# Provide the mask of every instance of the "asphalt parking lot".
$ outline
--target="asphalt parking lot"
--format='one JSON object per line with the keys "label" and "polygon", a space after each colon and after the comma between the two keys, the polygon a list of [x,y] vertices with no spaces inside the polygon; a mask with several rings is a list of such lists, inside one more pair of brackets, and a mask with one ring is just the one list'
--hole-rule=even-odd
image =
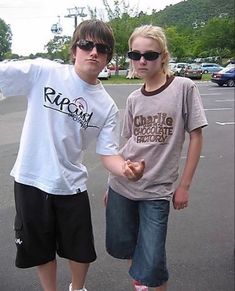
{"label": "asphalt parking lot", "polygon": [[[171,209],[167,242],[168,264],[170,276],[168,291],[234,291],[234,88],[220,87],[210,82],[199,82],[198,85],[209,124],[204,130],[204,145],[199,165],[191,190],[190,204],[188,208],[182,211]],[[4,99],[0,101],[0,221],[0,291],[36,291],[41,290],[34,269],[23,270],[14,268],[15,249],[13,228],[14,208],[12,178],[8,175],[15,160],[26,107],[26,101],[24,97]],[[127,272],[129,267],[126,262],[113,259],[106,253],[104,245],[105,227],[104,211],[102,196],[106,188],[107,173],[102,167],[98,157],[94,153],[92,145],[85,157],[85,161],[90,173],[88,189],[91,203],[96,248],[98,257],[96,262],[91,265],[86,284],[88,291],[127,291],[132,290]],[[127,95],[140,85],[107,85],[106,88],[115,100],[122,115]],[[66,262],[59,258],[58,265],[58,291],[67,291],[70,280]],[[181,158],[182,165],[186,155],[185,146]]]}

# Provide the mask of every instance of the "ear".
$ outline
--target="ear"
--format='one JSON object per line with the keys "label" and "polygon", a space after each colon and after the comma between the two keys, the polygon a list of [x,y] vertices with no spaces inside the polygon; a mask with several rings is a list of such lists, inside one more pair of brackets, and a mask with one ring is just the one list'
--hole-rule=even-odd
{"label": "ear", "polygon": [[76,56],[76,49],[78,48],[75,47],[73,48],[72,49],[72,56],[75,60]]}
{"label": "ear", "polygon": [[162,63],[164,64],[169,57],[169,53],[167,52],[165,52],[162,57]]}

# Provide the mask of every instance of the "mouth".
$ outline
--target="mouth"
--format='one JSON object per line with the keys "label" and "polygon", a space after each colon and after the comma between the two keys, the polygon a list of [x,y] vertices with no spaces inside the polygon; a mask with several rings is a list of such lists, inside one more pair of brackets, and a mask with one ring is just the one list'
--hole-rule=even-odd
{"label": "mouth", "polygon": [[138,68],[138,72],[147,72],[148,71],[147,68]]}
{"label": "mouth", "polygon": [[87,59],[88,62],[97,63],[98,65],[99,61],[98,63],[97,59]]}

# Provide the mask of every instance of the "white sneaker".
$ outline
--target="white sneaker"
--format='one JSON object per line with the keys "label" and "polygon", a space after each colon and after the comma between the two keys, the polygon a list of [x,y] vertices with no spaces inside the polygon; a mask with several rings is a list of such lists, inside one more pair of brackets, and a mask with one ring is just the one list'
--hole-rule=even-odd
{"label": "white sneaker", "polygon": [[134,290],[137,291],[148,291],[149,290],[147,286],[143,285],[140,285],[142,284],[136,281],[133,281]]}
{"label": "white sneaker", "polygon": [[69,287],[69,291],[87,291],[87,289],[83,287],[82,289],[78,289],[74,290],[72,288],[72,283],[70,283]]}

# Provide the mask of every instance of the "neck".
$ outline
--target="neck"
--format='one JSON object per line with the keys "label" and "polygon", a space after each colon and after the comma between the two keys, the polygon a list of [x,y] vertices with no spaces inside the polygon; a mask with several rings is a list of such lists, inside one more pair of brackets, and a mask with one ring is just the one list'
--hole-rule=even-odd
{"label": "neck", "polygon": [[167,78],[166,74],[162,73],[158,74],[149,79],[146,79],[145,82],[145,90],[149,92],[154,91],[158,89],[163,86],[166,82]]}
{"label": "neck", "polygon": [[96,75],[90,75],[88,76],[85,72],[84,74],[81,70],[80,72],[75,66],[75,71],[78,76],[85,82],[91,85],[95,85],[99,83],[100,82]]}

